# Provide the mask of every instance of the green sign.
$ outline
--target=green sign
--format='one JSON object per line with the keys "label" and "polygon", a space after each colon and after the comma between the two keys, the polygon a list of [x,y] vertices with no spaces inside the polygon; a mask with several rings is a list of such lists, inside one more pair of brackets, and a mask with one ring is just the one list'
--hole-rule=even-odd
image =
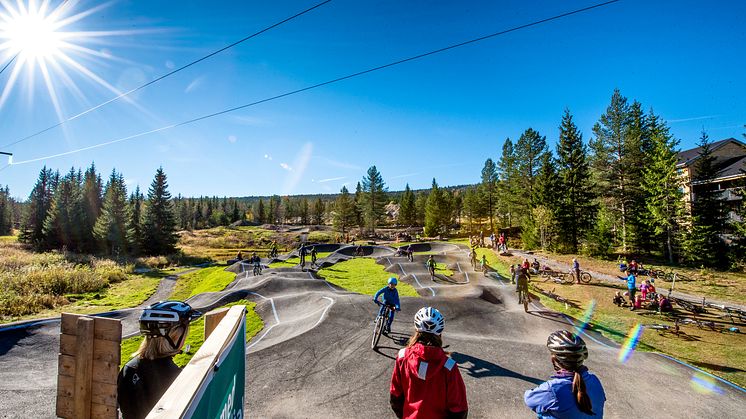
{"label": "green sign", "polygon": [[240,325],[227,348],[222,353],[211,373],[206,377],[205,382],[200,389],[195,402],[184,417],[193,418],[238,419],[243,417],[245,386],[245,314],[240,321]]}

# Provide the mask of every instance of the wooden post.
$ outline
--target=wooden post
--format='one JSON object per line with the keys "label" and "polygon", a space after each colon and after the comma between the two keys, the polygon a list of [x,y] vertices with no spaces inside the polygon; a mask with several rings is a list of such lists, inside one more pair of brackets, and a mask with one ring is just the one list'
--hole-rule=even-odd
{"label": "wooden post", "polygon": [[77,418],[112,419],[117,418],[117,400],[116,389],[121,347],[121,325],[120,320],[97,317],[91,317],[64,313],[61,319],[60,349],[58,360],[58,375],[56,415],[63,418]]}
{"label": "wooden post", "polygon": [[228,306],[223,308],[217,309],[209,312],[205,315],[204,338],[206,340],[229,311]]}
{"label": "wooden post", "polygon": [[93,361],[94,327],[94,318],[89,318],[81,317],[77,319],[77,331],[76,342],[77,352],[75,358],[75,394],[74,409],[76,418],[89,419],[91,411],[91,402],[92,396],[91,392]]}

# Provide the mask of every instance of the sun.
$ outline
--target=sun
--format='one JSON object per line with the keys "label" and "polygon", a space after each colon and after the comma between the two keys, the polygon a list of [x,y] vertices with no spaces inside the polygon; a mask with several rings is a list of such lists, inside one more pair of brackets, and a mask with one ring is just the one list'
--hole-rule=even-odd
{"label": "sun", "polygon": [[63,33],[57,32],[59,24],[54,15],[44,15],[43,10],[21,9],[18,14],[0,25],[0,39],[6,40],[8,52],[13,56],[19,55],[24,60],[52,59],[63,47]]}

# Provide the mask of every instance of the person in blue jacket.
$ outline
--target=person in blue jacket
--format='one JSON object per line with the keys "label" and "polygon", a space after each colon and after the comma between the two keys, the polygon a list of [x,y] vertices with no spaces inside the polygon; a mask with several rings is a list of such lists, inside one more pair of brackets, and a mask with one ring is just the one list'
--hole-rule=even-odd
{"label": "person in blue jacket", "polygon": [[[379,296],[382,296],[382,304],[379,310],[379,315],[382,314],[386,305],[394,306],[396,311],[400,311],[400,304],[398,292],[396,288],[398,282],[395,277],[388,278],[388,284],[376,293],[373,300],[378,303]],[[392,309],[390,313],[384,333],[386,334],[390,333],[391,325],[394,319],[395,313]]]}
{"label": "person in blue jacket", "polygon": [[582,338],[566,330],[560,330],[553,333],[548,337],[547,346],[551,354],[551,358],[555,373],[550,380],[531,390],[527,390],[524,395],[524,403],[540,418],[602,418],[606,397],[601,381],[582,364],[588,356],[588,351],[585,343]]}
{"label": "person in blue jacket", "polygon": [[635,299],[636,287],[636,277],[633,271],[628,269],[628,275],[626,279],[630,302],[632,303],[630,310],[633,311],[635,310],[634,303]]}

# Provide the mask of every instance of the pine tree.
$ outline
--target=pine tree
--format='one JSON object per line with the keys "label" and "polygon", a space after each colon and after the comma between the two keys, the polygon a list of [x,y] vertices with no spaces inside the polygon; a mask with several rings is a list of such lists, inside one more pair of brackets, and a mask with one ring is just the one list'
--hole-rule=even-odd
{"label": "pine tree", "polygon": [[255,213],[254,218],[259,224],[263,224],[268,221],[268,217],[266,216],[264,203],[263,199],[260,198],[257,204]]}
{"label": "pine tree", "polygon": [[176,226],[171,199],[171,195],[168,191],[168,185],[166,175],[161,167],[157,171],[149,189],[144,215],[143,230],[144,235],[143,252],[149,255],[161,255],[173,253],[178,239],[177,235],[175,234]]}
{"label": "pine tree", "polygon": [[43,229],[44,238],[43,247],[49,249],[65,248],[72,251],[81,251],[81,221],[83,217],[82,198],[82,179],[79,172],[72,168],[69,173],[59,181],[59,182],[45,219]]}
{"label": "pine tree", "polygon": [[407,183],[401,199],[397,223],[401,226],[405,226],[412,227],[416,222],[416,207],[415,196]]}
{"label": "pine tree", "polygon": [[490,226],[490,231],[495,231],[495,225],[493,217],[493,214],[496,203],[497,182],[498,180],[497,167],[491,158],[488,158],[485,163],[481,172],[481,183],[485,196],[486,212],[488,215]]}
{"label": "pine tree", "polygon": [[662,121],[651,111],[650,115],[651,145],[643,172],[643,179],[642,188],[647,198],[645,202],[648,215],[655,234],[661,237],[665,245],[662,250],[673,265],[679,226],[683,212],[681,184],[681,179],[677,172],[678,154],[678,140],[672,137],[666,124]]}
{"label": "pine tree", "polygon": [[129,200],[130,213],[129,230],[130,253],[136,255],[141,254],[144,245],[143,206],[144,197],[138,185]]}
{"label": "pine tree", "polygon": [[425,221],[424,232],[426,236],[431,237],[437,236],[444,232],[443,227],[444,222],[443,217],[443,212],[444,203],[443,194],[435,179],[433,179],[431,189],[427,199],[425,211]]}
{"label": "pine tree", "polygon": [[299,211],[300,221],[302,225],[307,225],[309,222],[309,204],[307,198],[303,197],[301,201]]}
{"label": "pine tree", "polygon": [[420,226],[424,226],[425,222],[426,209],[428,197],[427,193],[421,191],[416,194],[415,206],[416,210],[416,218],[415,216],[416,225]]}
{"label": "pine tree", "polygon": [[321,198],[317,198],[313,206],[313,214],[312,218],[315,225],[324,225],[325,205]]}
{"label": "pine tree", "polygon": [[513,227],[513,219],[516,214],[516,208],[518,201],[517,194],[519,189],[516,165],[516,158],[512,141],[508,137],[503,144],[501,159],[498,162],[498,174],[500,182],[498,184],[498,193],[499,197],[498,204],[499,211],[503,218],[502,226]]}
{"label": "pine tree", "polygon": [[94,226],[94,235],[100,242],[106,254],[117,255],[123,254],[129,247],[128,238],[130,234],[128,230],[128,226],[130,218],[129,209],[127,205],[127,194],[123,176],[113,170],[105,189],[102,211]]}
{"label": "pine tree", "polygon": [[366,225],[371,234],[375,236],[375,228],[382,222],[385,215],[385,207],[387,203],[387,197],[386,195],[387,189],[380,173],[375,166],[371,166],[368,170],[366,175],[362,180],[362,189],[363,193],[361,197],[362,214]]}
{"label": "pine tree", "polygon": [[234,223],[238,221],[243,219],[239,210],[239,209],[238,203],[236,199],[232,200],[232,204],[231,219],[230,217],[231,223]]}
{"label": "pine tree", "polygon": [[482,220],[480,215],[481,202],[476,187],[470,187],[466,189],[463,200],[463,212],[469,222],[469,231],[472,232],[476,230],[475,223],[480,225]]}
{"label": "pine tree", "polygon": [[519,176],[518,181],[519,195],[522,199],[517,202],[519,209],[525,214],[524,210],[528,210],[536,179],[541,169],[541,163],[547,151],[546,138],[530,127],[520,137],[515,146],[515,167]]}
{"label": "pine tree", "polygon": [[355,204],[351,197],[347,188],[343,186],[334,204],[333,223],[335,229],[340,230],[342,234],[345,234],[347,229],[348,229],[355,225],[356,219],[356,213]]}
{"label": "pine tree", "polygon": [[588,229],[593,226],[596,211],[595,198],[590,177],[590,171],[587,159],[587,150],[583,142],[582,135],[573,121],[569,109],[566,109],[562,119],[557,147],[558,184],[557,188],[560,193],[558,202],[554,212],[560,233],[558,237],[562,250],[572,253],[577,253],[580,243],[580,239],[586,236]]}
{"label": "pine tree", "polygon": [[631,129],[633,117],[626,98],[622,96],[618,89],[614,90],[610,104],[593,128],[595,138],[589,143],[592,151],[592,175],[603,197],[603,203],[612,215],[621,225],[619,229],[622,249],[625,253],[631,244],[636,220],[635,201],[638,197],[640,175],[642,168],[642,163],[639,159],[641,145],[639,139]]}
{"label": "pine tree", "polygon": [[712,153],[711,146],[708,135],[703,131],[698,145],[701,149],[695,166],[693,187],[695,187],[695,198],[692,206],[691,227],[684,242],[684,256],[689,263],[695,266],[710,266],[725,267],[726,261],[726,248],[721,236],[725,228],[726,220],[723,203],[719,197],[720,191],[712,180],[718,177],[718,170],[715,157]]}
{"label": "pine tree", "polygon": [[551,153],[548,152],[543,154],[541,162],[541,169],[536,177],[533,192],[530,218],[532,219],[529,226],[523,226],[524,231],[530,228],[534,230],[531,237],[535,246],[544,249],[548,249],[554,241],[555,223],[556,218],[554,214],[559,205],[560,196],[559,181],[556,170],[556,163]]}

